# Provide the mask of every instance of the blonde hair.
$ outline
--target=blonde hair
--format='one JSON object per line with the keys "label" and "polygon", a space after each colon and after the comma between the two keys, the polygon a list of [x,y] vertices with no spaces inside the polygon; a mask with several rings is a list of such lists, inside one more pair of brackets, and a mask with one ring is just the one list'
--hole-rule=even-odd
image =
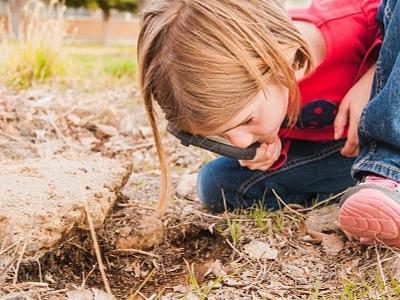
{"label": "blonde hair", "polygon": [[[289,104],[287,113],[289,124],[294,125],[299,107],[298,87],[295,77],[295,71],[304,68],[308,71],[311,65],[310,52],[306,43],[291,21],[287,14],[278,2],[273,0],[154,0],[149,2],[143,13],[143,21],[138,43],[139,78],[145,106],[152,129],[161,166],[162,184],[158,210],[161,215],[165,212],[169,195],[169,181],[167,161],[162,147],[156,119],[154,101],[158,103],[165,114],[167,120],[176,127],[194,134],[208,135],[239,113],[270,80],[280,83],[289,88]],[[284,49],[294,50],[293,59],[288,59]]]}

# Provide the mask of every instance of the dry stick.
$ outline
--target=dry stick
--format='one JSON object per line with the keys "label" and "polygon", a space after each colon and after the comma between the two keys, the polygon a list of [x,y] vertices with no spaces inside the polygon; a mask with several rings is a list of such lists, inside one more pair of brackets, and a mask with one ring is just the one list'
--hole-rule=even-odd
{"label": "dry stick", "polygon": [[87,275],[86,278],[84,274],[81,276],[83,276],[82,281],[81,288],[84,288],[86,285],[86,283],[89,278],[95,269],[97,267],[94,265]]}
{"label": "dry stick", "polygon": [[379,252],[377,248],[377,245],[375,245],[375,250],[377,257],[377,261],[378,269],[379,269],[382,280],[383,281],[385,294],[389,293],[388,292],[386,282],[386,278],[382,267],[382,263],[380,257]]}
{"label": "dry stick", "polygon": [[39,276],[40,283],[41,282],[43,282],[42,273],[41,266],[40,262],[38,258],[36,258],[36,262],[38,266]]}
{"label": "dry stick", "polygon": [[244,258],[251,266],[255,267],[255,265],[246,255],[241,252],[227,239],[225,239],[225,240],[230,247],[238,254],[240,259]]}
{"label": "dry stick", "polygon": [[157,269],[153,268],[155,269],[152,269],[145,279],[138,288],[133,295],[130,295],[128,299],[130,300],[131,299],[133,300],[140,291],[143,287],[149,280],[155,271]]}
{"label": "dry stick", "polygon": [[10,261],[3,269],[3,270],[0,271],[0,278],[7,272],[11,265],[15,262],[17,258],[15,257],[13,257]]}
{"label": "dry stick", "polygon": [[111,251],[114,252],[132,253],[136,253],[146,255],[157,258],[160,258],[160,256],[156,254],[137,249],[126,248],[124,249],[118,249]]}
{"label": "dry stick", "polygon": [[[361,267],[357,270],[362,271],[366,269],[371,268],[377,265],[379,263],[377,262],[373,263],[372,263],[368,265]],[[394,256],[389,257],[384,259],[381,259],[381,263],[389,261],[396,258],[399,258],[399,254],[395,253],[397,254]]]}
{"label": "dry stick", "polygon": [[336,198],[342,195],[347,191],[345,190],[326,199],[320,202],[319,202],[312,206],[307,208],[301,209],[298,210],[302,212],[303,212],[312,210],[319,206],[320,206],[331,201],[331,200]]}
{"label": "dry stick", "polygon": [[154,145],[153,144],[152,142],[149,143],[145,143],[134,146],[129,150],[131,150],[135,151],[140,150],[146,148],[148,148]]}
{"label": "dry stick", "polygon": [[109,296],[113,299],[114,299],[107,277],[104,270],[105,269],[104,265],[102,261],[101,254],[97,239],[96,233],[94,228],[93,221],[90,215],[87,205],[85,205],[85,210],[87,217],[87,219],[92,238],[96,256],[98,262],[99,268],[105,288]]}
{"label": "dry stick", "polygon": [[20,264],[22,260],[24,253],[25,255],[25,250],[27,246],[27,245],[26,241],[23,246],[20,254],[18,260],[16,268],[14,274],[13,284],[16,284],[18,279],[18,275]]}
{"label": "dry stick", "polygon": [[[54,121],[49,118],[50,119],[44,120],[46,121],[52,126],[56,133],[59,138],[64,141],[67,145],[73,149],[80,150],[85,150],[84,148],[69,141],[61,131],[55,123]],[[50,116],[50,114],[46,109],[45,111],[48,116]]]}
{"label": "dry stick", "polygon": [[290,211],[303,218],[305,217],[305,216],[289,207],[276,192],[273,188],[272,191],[277,199]]}
{"label": "dry stick", "polygon": [[193,209],[194,212],[199,214],[203,216],[205,216],[210,218],[219,219],[217,220],[222,220],[225,219],[219,216],[212,215],[207,213],[202,212],[196,209]]}
{"label": "dry stick", "polygon": [[12,248],[20,243],[36,231],[37,231],[37,229],[33,229],[21,238],[10,245],[8,247],[4,249],[0,252],[0,256],[7,252]]}
{"label": "dry stick", "polygon": [[5,137],[15,142],[21,142],[21,139],[19,139],[16,137],[10,135],[1,131],[0,130],[0,135]]}

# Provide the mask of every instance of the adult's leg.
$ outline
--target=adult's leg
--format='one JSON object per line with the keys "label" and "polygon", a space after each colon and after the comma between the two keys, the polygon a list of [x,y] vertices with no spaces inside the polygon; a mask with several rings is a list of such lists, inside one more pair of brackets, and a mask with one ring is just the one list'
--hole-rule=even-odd
{"label": "adult's leg", "polygon": [[352,169],[353,176],[364,182],[348,191],[342,199],[342,205],[339,216],[339,222],[342,229],[359,238],[361,242],[372,243],[379,241],[392,246],[400,246],[400,111],[400,0],[388,0],[383,2],[379,10],[380,20],[384,28],[384,39],[377,65],[377,70],[375,75],[371,98],[362,115],[359,128],[360,154]]}
{"label": "adult's leg", "polygon": [[281,204],[277,200],[274,191],[287,203],[295,203],[304,205],[319,194],[328,195],[337,193],[355,184],[355,180],[351,177],[350,172],[354,159],[341,156],[339,152],[344,142],[317,143],[301,141],[293,141],[288,156],[288,160],[283,167],[275,171],[253,171],[239,165],[236,160],[222,157],[208,163],[200,171],[198,179],[197,193],[200,199],[207,208],[214,212],[224,211],[225,207],[230,210],[237,208],[249,208],[260,202],[269,210],[278,209]]}

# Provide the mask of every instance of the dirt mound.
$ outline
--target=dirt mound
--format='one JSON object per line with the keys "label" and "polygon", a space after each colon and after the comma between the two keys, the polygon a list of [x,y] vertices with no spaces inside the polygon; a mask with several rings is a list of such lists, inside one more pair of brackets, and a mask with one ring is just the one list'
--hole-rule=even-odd
{"label": "dirt mound", "polygon": [[60,240],[75,228],[87,228],[85,209],[86,205],[96,228],[102,225],[119,192],[126,182],[131,172],[131,166],[114,160],[93,155],[89,156],[79,156],[72,159],[57,156],[50,159],[33,159],[18,163],[14,161],[3,162],[0,167],[0,240],[4,241],[2,246],[4,250],[9,245],[24,245],[24,260],[35,259],[52,250],[59,244]]}

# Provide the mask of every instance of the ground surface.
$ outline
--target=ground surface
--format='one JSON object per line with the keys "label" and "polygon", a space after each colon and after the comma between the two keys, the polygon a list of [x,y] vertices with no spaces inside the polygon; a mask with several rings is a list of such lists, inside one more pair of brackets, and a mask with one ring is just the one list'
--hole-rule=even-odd
{"label": "ground surface", "polygon": [[[155,150],[142,106],[133,85],[120,85],[110,89],[92,90],[73,85],[57,86],[46,85],[19,92],[12,91],[4,87],[0,87],[0,153],[2,158],[17,162],[35,158],[44,158],[72,152],[127,160],[133,162],[133,173],[103,225],[97,232],[105,269],[113,294],[119,299],[161,298],[167,299],[397,299],[400,295],[398,253],[391,249],[358,246],[344,237],[331,222],[315,222],[305,215],[308,211],[295,208],[287,208],[274,213],[260,209],[213,216],[204,210],[198,202],[192,188],[198,168],[213,157],[210,153],[184,147],[163,132],[165,146],[168,152],[174,185],[180,185],[179,195],[175,195],[167,214],[162,220],[151,219],[159,191],[159,173]],[[33,262],[0,266],[0,295],[9,299],[62,299],[72,290],[94,288],[104,290],[90,232],[77,229],[64,239],[58,248]],[[335,214],[334,210],[314,212],[317,220],[326,219]],[[20,255],[17,247],[6,249],[3,244],[0,255]],[[142,241],[150,236],[154,239],[138,251],[136,236]]]}
{"label": "ground surface", "polygon": [[32,260],[39,258],[48,252],[57,248],[62,238],[70,233],[73,228],[88,228],[86,220],[86,210],[92,217],[93,224],[97,228],[101,226],[118,196],[119,192],[123,187],[130,175],[131,167],[129,163],[102,157],[98,155],[82,156],[76,154],[71,157],[56,156],[43,159],[39,158],[27,159],[22,162],[11,160],[5,160],[0,165],[0,236],[3,248],[22,241],[24,248],[23,261]]}

